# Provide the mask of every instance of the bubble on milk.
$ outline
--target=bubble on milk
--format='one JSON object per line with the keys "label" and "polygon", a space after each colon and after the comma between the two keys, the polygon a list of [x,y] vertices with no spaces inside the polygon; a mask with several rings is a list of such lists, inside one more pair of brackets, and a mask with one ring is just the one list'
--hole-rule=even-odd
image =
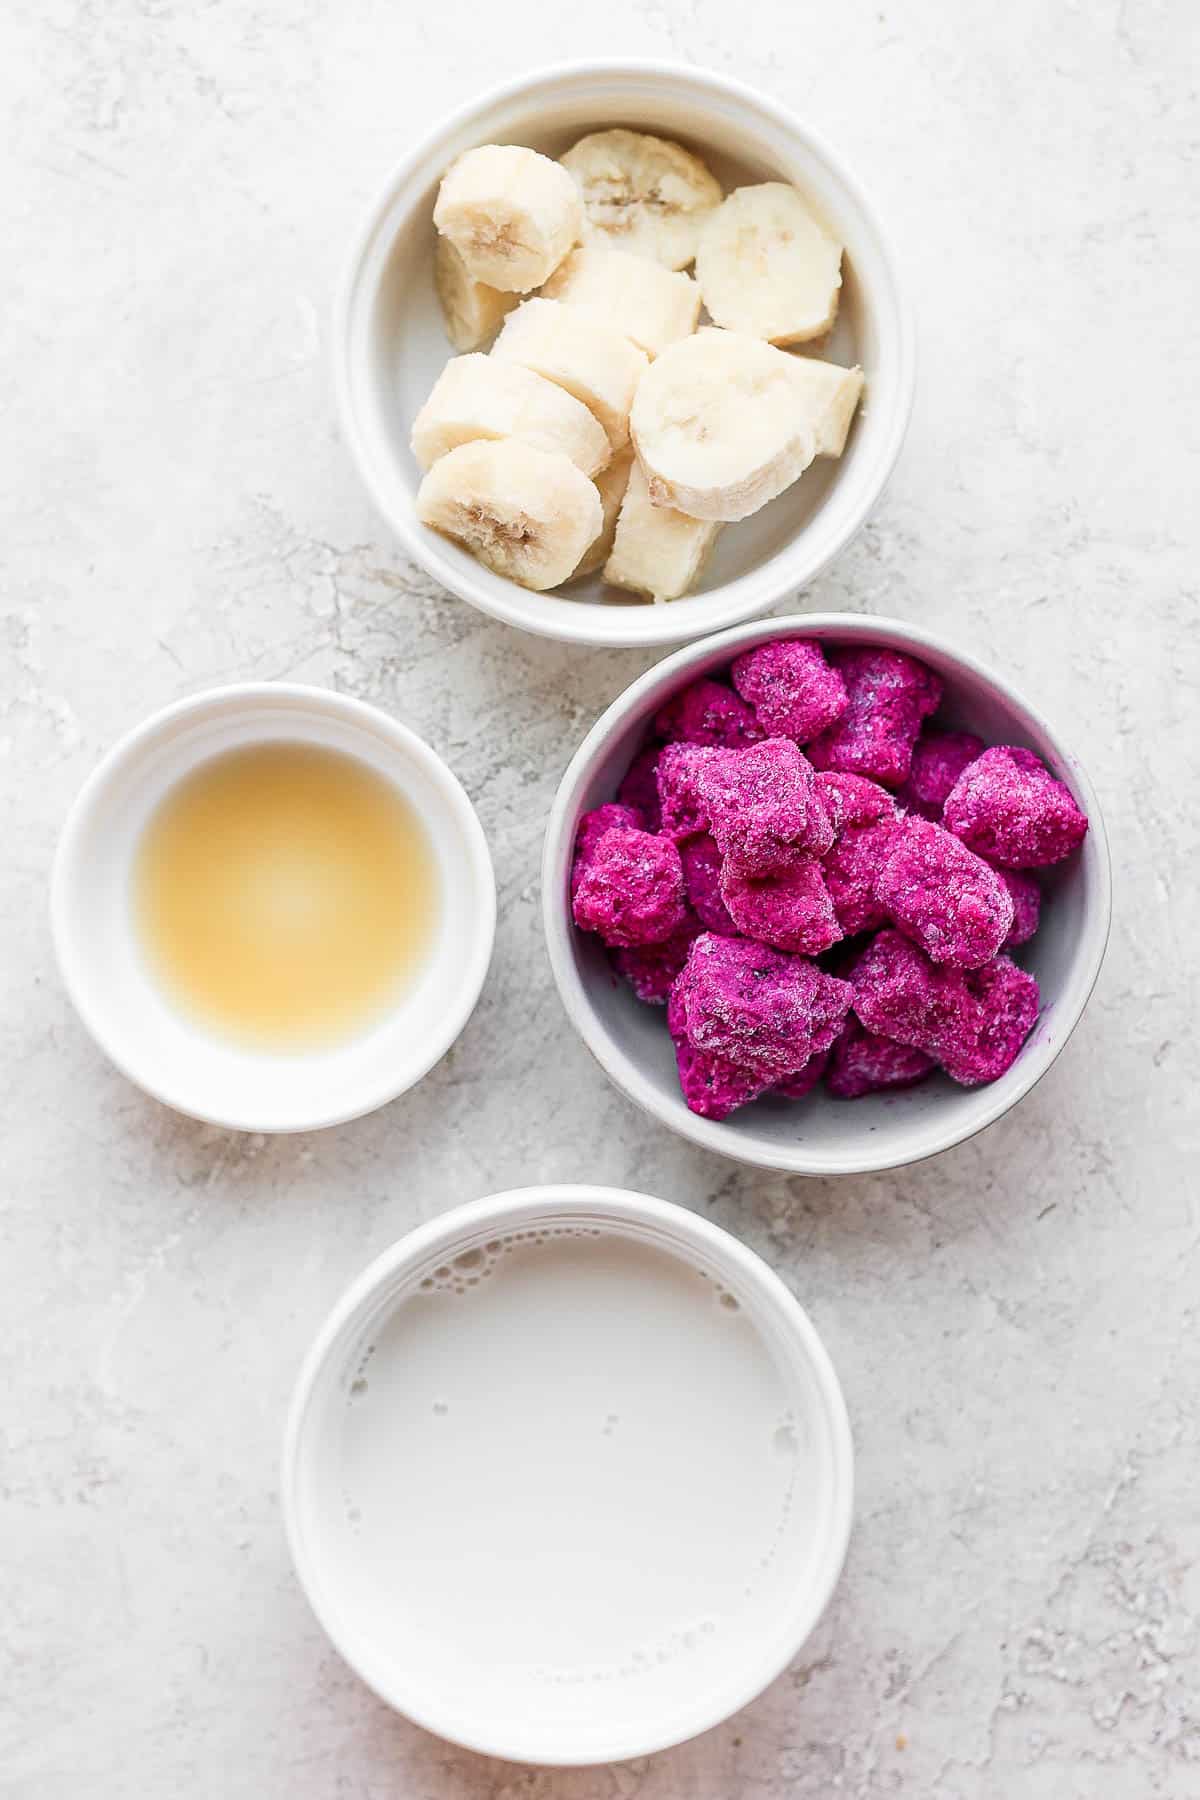
{"label": "bubble on milk", "polygon": [[568,1240],[599,1239],[606,1235],[602,1227],[579,1223],[543,1225],[511,1232],[470,1245],[421,1275],[415,1284],[415,1293],[425,1296],[462,1296],[481,1286],[514,1251],[526,1252],[539,1250]]}

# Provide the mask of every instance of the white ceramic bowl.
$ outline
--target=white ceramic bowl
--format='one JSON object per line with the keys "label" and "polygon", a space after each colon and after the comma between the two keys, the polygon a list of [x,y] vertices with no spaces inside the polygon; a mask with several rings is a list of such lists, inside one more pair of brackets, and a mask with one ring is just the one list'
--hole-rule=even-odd
{"label": "white ceramic bowl", "polygon": [[457,1209],[419,1228],[383,1254],[346,1292],[317,1336],[298,1379],[284,1441],[281,1494],[291,1552],[311,1606],[341,1654],[381,1698],[426,1728],[474,1750],[514,1760],[558,1765],[600,1763],[651,1753],[715,1725],[755,1697],[796,1655],[826,1607],[842,1566],[852,1518],[852,1446],[838,1380],[813,1327],[789,1291],[756,1255],[708,1221],[652,1197],[603,1188],[563,1186],[504,1193]]}
{"label": "white ceramic bowl", "polygon": [[[64,983],[88,1031],[123,1073],[157,1099],[198,1119],[243,1130],[273,1132],[314,1129],[369,1112],[411,1087],[441,1058],[469,1019],[490,963],[495,923],[494,877],[484,834],[465,791],[441,759],[415,734],[380,710],[332,691],[289,683],[235,685],[194,695],[152,716],[115,745],[85,783],[65,823],[53,871],[50,903],[54,941]],[[199,764],[226,750],[264,741],[298,742],[339,750],[364,762],[399,788],[425,825],[440,873],[441,902],[434,942],[416,981],[377,1024],[348,1040],[318,1051],[277,1054],[246,1048],[209,1033],[172,1007],[156,984],[137,939],[130,896],[131,869],[143,829],[166,792]]]}
{"label": "white ceramic bowl", "polygon": [[[591,729],[563,776],[547,825],[542,873],[544,921],[551,967],[569,1017],[605,1071],[630,1098],[662,1123],[702,1146],[753,1165],[801,1175],[847,1174],[900,1166],[943,1151],[992,1123],[1027,1093],[1058,1055],[1083,1011],[1100,969],[1110,926],[1111,882],[1106,835],[1096,794],[1075,755],[1028,703],[993,672],[925,630],[894,620],[833,614],[814,614],[772,619],[726,632],[666,658],[623,692]],[[1030,746],[1066,782],[1091,822],[1082,850],[1063,865],[1042,873],[1044,901],[1040,931],[1016,956],[1040,981],[1042,1014],[1015,1063],[1000,1080],[971,1090],[939,1075],[906,1092],[836,1102],[821,1089],[801,1103],[765,1098],[718,1123],[691,1113],[683,1102],[662,1009],[642,1005],[615,979],[599,939],[575,930],[569,912],[569,871],[576,828],[583,813],[611,797],[656,712],[675,691],[704,675],[725,669],[737,653],[784,636],[814,638],[829,644],[877,644],[908,652],[932,666],[946,685],[940,720],[974,731],[987,742]]]}
{"label": "white ceramic bowl", "polygon": [[[376,504],[405,547],[442,585],[481,610],[522,629],[565,641],[608,646],[646,646],[680,642],[754,616],[816,575],[861,526],[891,473],[907,425],[914,380],[914,335],[890,251],[871,205],[840,157],[787,110],[734,81],[683,65],[597,61],[553,68],[511,82],[458,111],[408,154],[389,180],[356,242],[336,306],[333,341],[336,387],[345,438]],[[828,218],[846,246],[840,318],[827,354],[835,361],[864,366],[866,396],[843,458],[815,463],[803,480],[752,518],[724,530],[697,593],[658,607],[604,587],[597,576],[549,594],[532,593],[494,575],[460,549],[416,522],[413,503],[421,475],[409,447],[410,425],[450,353],[432,284],[433,203],[440,178],[457,154],[486,141],[519,142],[556,156],[586,131],[620,124],[684,139],[705,155],[727,188],[749,181],[780,178],[798,184]]]}

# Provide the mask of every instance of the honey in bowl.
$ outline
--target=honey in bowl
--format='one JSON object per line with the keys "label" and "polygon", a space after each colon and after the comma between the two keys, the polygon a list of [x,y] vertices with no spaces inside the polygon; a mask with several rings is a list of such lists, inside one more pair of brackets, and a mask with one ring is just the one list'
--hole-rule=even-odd
{"label": "honey in bowl", "polygon": [[291,742],[264,742],[220,754],[196,769],[165,796],[143,833],[134,867],[134,904],[140,939],[157,982],[176,1006],[206,1028],[261,1049],[304,1050],[329,1046],[370,1026],[414,983],[430,950],[438,907],[438,876],[434,850],[420,817],[400,790],[363,762],[336,750]]}

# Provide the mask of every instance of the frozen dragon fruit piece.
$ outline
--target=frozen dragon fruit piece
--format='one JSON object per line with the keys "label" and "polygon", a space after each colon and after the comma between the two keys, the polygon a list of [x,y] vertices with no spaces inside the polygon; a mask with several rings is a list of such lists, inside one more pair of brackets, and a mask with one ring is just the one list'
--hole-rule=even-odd
{"label": "frozen dragon fruit piece", "polygon": [[972,850],[999,866],[1018,869],[1049,866],[1063,860],[1080,844],[1089,826],[1086,816],[1077,806],[1067,787],[1054,777],[1035,754],[1021,747],[995,746],[986,750],[962,772],[945,803],[942,822]]}
{"label": "frozen dragon fruit piece", "polygon": [[678,980],[672,989],[667,1006],[667,1027],[673,1041],[681,1090],[689,1109],[701,1116],[720,1121],[739,1107],[759,1097],[769,1085],[768,1078],[756,1071],[738,1067],[722,1058],[697,1049],[688,1038]]}
{"label": "frozen dragon fruit piece", "polygon": [[809,744],[808,753],[816,769],[861,775],[891,788],[899,786],[909,775],[913,750],[923,719],[935,711],[941,700],[942,684],[936,675],[913,658],[893,650],[855,646],[833,652],[831,659],[844,680],[849,703],[838,720]]}
{"label": "frozen dragon fruit piece", "polygon": [[1022,945],[1035,935],[1040,921],[1041,890],[1036,878],[1026,872],[1001,868],[997,872],[1008,891],[1014,907],[1013,924],[1001,948],[1010,949]]}
{"label": "frozen dragon fruit piece", "polygon": [[895,828],[887,856],[876,875],[875,897],[889,918],[937,964],[961,968],[978,968],[996,955],[1008,936],[1014,920],[1014,903],[1000,875],[949,832],[925,819],[910,815]]}
{"label": "frozen dragon fruit piece", "polygon": [[813,768],[792,740],[776,737],[741,751],[713,752],[698,772],[698,785],[709,829],[729,867],[747,875],[764,875],[788,860],[792,850],[809,850],[821,855],[832,840],[832,827],[825,804],[816,798]]}
{"label": "frozen dragon fruit piece", "polygon": [[740,939],[704,934],[696,939],[672,995],[679,1027],[691,1045],[736,1066],[763,1074],[770,1085],[798,1072],[811,1057],[829,1047],[839,1031],[852,997],[851,985],[823,973],[810,961]]}
{"label": "frozen dragon fruit piece", "polygon": [[726,865],[721,876],[721,893],[733,925],[743,935],[782,950],[813,956],[831,947],[843,936],[818,858],[803,852],[790,852],[788,859],[763,877],[746,876]]}
{"label": "frozen dragon fruit piece", "polygon": [[964,1019],[952,1045],[940,1059],[948,1074],[963,1085],[976,1085],[997,1079],[1012,1065],[1038,1017],[1040,997],[1036,979],[1002,954],[982,968],[965,972],[963,979],[977,1011],[969,1029]]}
{"label": "frozen dragon fruit piece", "polygon": [[924,1051],[963,1086],[994,1080],[1012,1064],[1037,1017],[1039,1000],[1037,982],[1002,954],[978,971],[938,967],[913,943],[896,930],[883,930],[868,947],[853,968],[853,1011],[868,1031]]}
{"label": "frozen dragon fruit piece", "polygon": [[913,1086],[936,1068],[935,1060],[922,1050],[869,1032],[851,1014],[830,1053],[826,1081],[827,1090],[837,1099],[855,1099],[869,1093]]}
{"label": "frozen dragon fruit piece", "polygon": [[985,747],[983,740],[971,733],[933,730],[924,728],[913,749],[909,775],[897,791],[896,798],[902,807],[934,822],[941,822],[944,802],[964,769],[982,753]]}
{"label": "frozen dragon fruit piece", "polygon": [[849,937],[885,924],[887,916],[875,895],[876,878],[889,853],[896,825],[896,809],[892,798],[880,785],[859,776],[834,773],[819,773],[815,783],[830,812],[836,831],[835,841],[822,860],[822,872],[840,929]]}
{"label": "frozen dragon fruit piece", "polygon": [[961,971],[937,968],[920,949],[895,928],[881,929],[854,964],[851,977],[854,994],[853,1011],[868,1031],[926,1051],[939,1060],[942,1039],[966,1000],[965,980]]}
{"label": "frozen dragon fruit piece", "polygon": [[614,802],[604,804],[583,815],[577,829],[571,879],[571,891],[573,896],[579,879],[599,840],[608,830],[615,827],[644,828],[644,818],[636,808]]}
{"label": "frozen dragon fruit piece", "polygon": [[741,748],[760,740],[765,735],[751,707],[728,686],[710,679],[699,679],[683,689],[659,712],[655,720],[655,731],[664,741],[689,743],[704,747]]}
{"label": "frozen dragon fruit piece", "polygon": [[766,735],[788,737],[802,746],[835,723],[848,705],[845,683],[840,673],[828,663],[818,642],[794,638],[763,644],[735,659],[730,675],[737,692],[753,706],[758,721]]}
{"label": "frozen dragon fruit piece", "polygon": [[715,842],[708,833],[700,833],[681,842],[679,848],[684,875],[685,893],[688,902],[706,929],[725,935],[737,935],[737,929],[722,898],[720,886],[722,858]]}
{"label": "frozen dragon fruit piece", "polygon": [[723,1120],[740,1107],[758,1098],[770,1085],[769,1078],[758,1072],[737,1066],[694,1047],[685,1036],[674,1040],[680,1086],[686,1104],[693,1113],[717,1121]]}
{"label": "frozen dragon fruit piece", "polygon": [[672,936],[684,923],[688,913],[684,902],[683,875],[678,850],[671,840],[629,827],[613,827],[602,835],[594,846],[580,876],[573,899],[574,920],[581,929],[597,932],[609,946],[627,947],[659,943]]}
{"label": "frozen dragon fruit piece", "polygon": [[666,835],[679,841],[705,830],[708,824],[707,803],[702,797],[700,783],[703,772],[713,761],[726,753],[713,748],[683,744],[670,744],[663,749],[659,757],[656,774],[660,813],[660,829]]}
{"label": "frozen dragon fruit piece", "polygon": [[656,744],[647,744],[636,754],[617,790],[616,800],[642,813],[644,828],[656,833],[661,827],[661,813],[656,771],[662,748]]}

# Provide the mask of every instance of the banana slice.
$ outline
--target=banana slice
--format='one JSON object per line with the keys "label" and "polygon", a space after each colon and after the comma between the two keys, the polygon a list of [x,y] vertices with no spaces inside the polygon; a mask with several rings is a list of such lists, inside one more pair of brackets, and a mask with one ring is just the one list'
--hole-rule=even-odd
{"label": "banana slice", "polygon": [[753,336],[706,327],[695,335],[669,347],[649,368],[638,386],[630,422],[635,449],[647,473],[651,500],[702,520],[739,520],[756,511],[799,477],[815,456],[815,434],[798,403],[794,359]]}
{"label": "banana slice", "polygon": [[413,453],[424,470],[458,445],[478,439],[514,438],[544,451],[558,451],[568,456],[585,476],[593,476],[610,461],[611,452],[606,432],[586,407],[562,389],[519,364],[500,362],[479,353],[450,359],[413,424],[411,439]]}
{"label": "banana slice", "polygon": [[652,503],[645,473],[635,460],[618,518],[612,549],[604,570],[605,580],[615,586],[649,595],[656,602],[665,602],[682,596],[693,586],[720,530],[718,523],[692,518],[671,508]]}
{"label": "banana slice", "polygon": [[836,318],[841,280],[842,246],[815,217],[798,191],[785,183],[770,182],[734,190],[704,225],[696,255],[696,275],[707,310],[717,324],[780,344],[808,341],[825,333]]}
{"label": "banana slice", "polygon": [[625,250],[675,269],[683,269],[694,259],[701,226],[723,199],[721,187],[701,160],[675,142],[621,128],[586,135],[561,158],[581,191],[586,214],[583,241]]}
{"label": "banana slice", "polygon": [[594,480],[603,508],[603,524],[600,532],[587,551],[573,573],[575,578],[591,574],[604,565],[611,551],[618,517],[625,494],[634,460],[632,447],[617,454],[609,464]]}
{"label": "banana slice", "polygon": [[461,155],[442,180],[434,210],[434,224],[454,243],[471,277],[503,291],[527,292],[541,285],[581,235],[584,210],[577,190],[559,164],[530,149],[512,145],[485,145]]}
{"label": "banana slice", "polygon": [[814,432],[817,456],[837,458],[842,455],[850,428],[864,385],[863,371],[859,367],[847,368],[796,353],[790,358],[806,414]]}
{"label": "banana slice", "polygon": [[509,315],[493,349],[493,358],[523,365],[564,389],[588,408],[604,427],[614,452],[628,441],[630,407],[640,378],[647,365],[646,355],[618,331],[584,311],[554,300],[529,299]]}
{"label": "banana slice", "polygon": [[542,288],[542,297],[587,310],[610,327],[619,330],[652,358],[669,344],[695,331],[700,305],[700,291],[691,277],[622,251],[586,246],[573,249]]}
{"label": "banana slice", "polygon": [[475,440],[447,452],[424,477],[417,495],[416,512],[421,522],[458,542],[493,572],[536,591],[550,589],[569,577],[602,527],[602,507],[597,489],[563,453],[541,451],[516,440]]}
{"label": "banana slice", "polygon": [[462,354],[485,348],[496,334],[504,317],[519,301],[519,294],[503,292],[473,278],[451,240],[440,233],[435,240],[434,277],[447,335],[454,348]]}

